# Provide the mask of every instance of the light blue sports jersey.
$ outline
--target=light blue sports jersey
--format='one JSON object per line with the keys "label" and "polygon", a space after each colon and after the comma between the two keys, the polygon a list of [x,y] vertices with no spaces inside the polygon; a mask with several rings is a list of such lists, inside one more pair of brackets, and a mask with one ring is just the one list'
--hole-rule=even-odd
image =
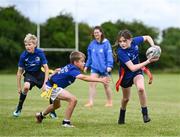
{"label": "light blue sports jersey", "polygon": [[[128,67],[124,64],[130,60],[134,63],[132,64],[138,64],[139,62],[139,45],[144,42],[144,40],[142,36],[137,36],[139,37],[134,37],[131,43],[131,47],[127,49],[123,49],[120,47],[119,46],[117,50],[118,58],[119,63],[120,61],[121,68],[122,66],[125,70],[125,72],[124,79],[128,79],[134,77],[134,74],[135,72],[130,71]],[[119,72],[121,75],[121,71],[119,68]]]}
{"label": "light blue sports jersey", "polygon": [[41,49],[35,48],[35,49],[34,53],[30,53],[25,50],[21,55],[18,63],[18,66],[22,68],[27,72],[35,72],[40,71],[42,65],[47,64],[47,60],[44,53]]}
{"label": "light blue sports jersey", "polygon": [[77,75],[81,74],[80,69],[76,66],[72,64],[69,64],[65,66],[66,67],[61,68],[61,70],[52,76],[50,80],[48,80],[47,85],[51,87],[52,87],[52,84],[56,84],[59,86],[57,87],[65,88],[70,85],[75,81]]}
{"label": "light blue sports jersey", "polygon": [[85,66],[89,68],[89,67],[96,70],[97,71],[99,71],[101,73],[106,73],[107,71],[107,67],[109,67],[113,68],[113,60],[112,49],[110,43],[107,39],[104,39],[102,43],[97,42],[99,41],[94,40],[89,44],[87,52],[88,56],[87,55],[87,60]]}

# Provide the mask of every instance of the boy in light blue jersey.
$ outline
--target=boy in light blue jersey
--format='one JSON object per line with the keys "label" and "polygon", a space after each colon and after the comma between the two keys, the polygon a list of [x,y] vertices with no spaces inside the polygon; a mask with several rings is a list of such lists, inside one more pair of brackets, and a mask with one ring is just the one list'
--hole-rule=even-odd
{"label": "boy in light blue jersey", "polygon": [[147,103],[147,98],[144,85],[144,79],[141,68],[152,62],[156,62],[159,58],[151,58],[141,63],[140,64],[139,57],[139,45],[146,41],[152,46],[154,46],[154,42],[152,38],[149,36],[140,36],[132,38],[131,34],[128,30],[124,30],[119,33],[117,38],[117,42],[116,42],[118,47],[116,55],[117,53],[118,60],[120,64],[119,74],[122,75],[121,71],[125,71],[121,84],[123,95],[123,97],[121,103],[120,113],[118,121],[118,124],[124,124],[125,122],[125,117],[126,107],[130,97],[130,95],[131,87],[134,83],[137,88],[140,102],[142,111],[143,119],[144,123],[150,122],[150,119],[148,114]]}
{"label": "boy in light blue jersey", "polygon": [[[52,89],[51,98],[53,100],[53,104],[49,105],[43,112],[36,113],[36,115],[37,123],[41,123],[44,117],[50,112],[60,107],[61,101],[63,100],[68,102],[68,105],[65,114],[65,118],[62,122],[62,126],[67,127],[75,127],[71,124],[70,120],[74,109],[77,103],[77,101],[76,97],[66,90],[65,88],[70,85],[76,80],[74,79],[80,79],[86,81],[96,82],[100,82],[106,85],[107,84],[109,83],[109,79],[107,78],[93,78],[89,76],[83,74],[82,75],[80,71],[84,69],[84,66],[85,56],[83,53],[76,51],[75,51],[70,54],[70,64],[68,64],[64,67],[62,68],[58,71],[53,74],[52,74],[51,78],[47,81],[46,86],[46,90],[43,92],[47,92]],[[54,85],[58,86],[55,89],[54,87],[53,89]]]}
{"label": "boy in light blue jersey", "polygon": [[[95,77],[96,78],[102,76],[102,77],[106,77],[110,76],[107,74],[110,73],[113,67],[113,58],[111,46],[109,40],[104,37],[104,33],[101,27],[100,26],[96,26],[93,30],[92,37],[93,35],[93,39],[90,43],[87,50],[88,57],[86,62],[84,71],[86,72],[89,67],[91,70],[91,77]],[[89,98],[87,104],[85,104],[85,107],[92,107],[94,103],[94,99],[96,92],[96,87],[97,83],[95,82],[90,82],[89,85]],[[111,107],[112,105],[112,92],[110,86],[111,85],[104,85],[105,92],[107,97],[107,100],[105,106],[107,107]]]}
{"label": "boy in light blue jersey", "polygon": [[[24,42],[26,50],[21,54],[18,64],[17,79],[18,93],[20,94],[19,101],[19,102],[16,109],[13,113],[13,116],[18,117],[20,116],[24,101],[25,101],[27,94],[34,86],[37,86],[39,88],[45,89],[45,84],[48,79],[48,70],[47,60],[44,53],[41,49],[36,48],[37,46],[37,38],[36,36],[29,33],[30,34],[27,34],[24,40]],[[21,79],[22,73],[24,76],[24,84],[23,89],[22,91],[21,83]],[[41,71],[41,67],[44,67],[45,73]],[[56,115],[54,111],[53,113],[55,115]]]}

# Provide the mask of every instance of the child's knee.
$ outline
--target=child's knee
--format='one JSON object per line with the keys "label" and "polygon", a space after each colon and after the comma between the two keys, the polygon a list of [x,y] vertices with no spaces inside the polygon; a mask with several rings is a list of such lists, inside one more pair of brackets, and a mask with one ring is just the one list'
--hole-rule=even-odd
{"label": "child's knee", "polygon": [[71,101],[73,104],[77,104],[77,99],[74,95],[71,99]]}
{"label": "child's knee", "polygon": [[60,103],[58,104],[54,104],[54,109],[57,109],[61,107]]}
{"label": "child's knee", "polygon": [[143,87],[138,87],[138,92],[141,94],[143,94],[145,90]]}
{"label": "child's knee", "polygon": [[29,90],[29,86],[27,86],[25,85],[23,89],[26,94]]}

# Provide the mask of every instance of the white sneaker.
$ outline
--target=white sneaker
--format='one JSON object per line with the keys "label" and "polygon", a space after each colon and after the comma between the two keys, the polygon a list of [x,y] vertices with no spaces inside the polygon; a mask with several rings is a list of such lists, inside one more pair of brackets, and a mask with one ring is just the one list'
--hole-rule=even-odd
{"label": "white sneaker", "polygon": [[62,124],[63,127],[70,128],[74,128],[74,126],[70,124]]}
{"label": "white sneaker", "polygon": [[49,116],[53,119],[58,119],[58,118],[55,112],[50,112]]}
{"label": "white sneaker", "polygon": [[15,117],[19,117],[21,113],[21,110],[15,110],[13,113],[14,118]]}
{"label": "white sneaker", "polygon": [[74,127],[71,123],[70,121],[64,121],[63,119],[62,124],[63,127],[72,128]]}

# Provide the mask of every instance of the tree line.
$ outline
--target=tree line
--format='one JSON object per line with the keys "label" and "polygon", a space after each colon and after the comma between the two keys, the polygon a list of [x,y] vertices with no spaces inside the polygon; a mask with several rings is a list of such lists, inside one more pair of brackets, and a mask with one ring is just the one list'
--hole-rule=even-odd
{"label": "tree line", "polygon": [[[115,43],[118,32],[123,29],[127,29],[131,31],[134,36],[146,35],[150,35],[154,39],[156,44],[161,46],[162,53],[159,61],[153,64],[150,64],[150,68],[158,70],[179,70],[180,66],[180,28],[170,27],[161,31],[157,28],[145,25],[143,22],[135,20],[131,22],[126,22],[119,19],[115,22],[108,21],[101,24],[102,29],[103,28],[105,35],[110,41],[112,45]],[[27,33],[37,34],[37,25],[29,20],[30,19],[25,17],[13,6],[8,7],[0,7],[0,59],[0,70],[12,69],[16,69],[20,54],[25,49],[23,40]],[[40,24],[40,34],[40,39],[41,47],[46,48],[75,48],[75,21],[70,13],[59,13],[59,16],[49,18],[45,23]],[[79,50],[86,54],[88,45],[92,38],[91,34],[92,30],[92,26],[90,26],[86,23],[82,22],[79,22]],[[69,63],[69,52],[45,52],[48,60],[48,63],[51,68],[55,68]],[[140,60],[142,61],[146,59],[145,55],[148,45],[144,44],[140,47]],[[119,66],[115,65],[115,69]]]}

